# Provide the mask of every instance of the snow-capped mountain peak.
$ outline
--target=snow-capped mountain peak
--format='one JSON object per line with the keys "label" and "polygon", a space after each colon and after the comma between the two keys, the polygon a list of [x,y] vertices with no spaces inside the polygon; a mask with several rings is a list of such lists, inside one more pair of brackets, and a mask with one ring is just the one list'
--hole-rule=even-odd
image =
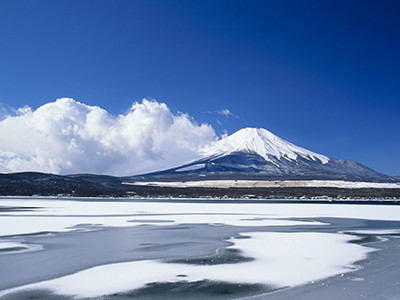
{"label": "snow-capped mountain peak", "polygon": [[146,180],[159,181],[178,181],[233,180],[259,180],[263,181],[290,180],[338,180],[384,182],[395,182],[399,179],[382,174],[355,162],[338,159],[332,159],[297,146],[277,136],[265,129],[251,128],[244,128],[231,135],[221,139],[203,150],[203,157],[174,168],[140,176],[140,181]]}
{"label": "snow-capped mountain peak", "polygon": [[297,146],[277,136],[265,129],[261,128],[244,128],[227,137],[220,140],[205,149],[203,154],[206,156],[218,156],[236,152],[243,152],[254,153],[259,155],[268,161],[271,161],[271,156],[275,157],[279,159],[296,160],[299,156],[309,160],[317,161],[318,160],[324,164],[328,163],[329,158],[323,155],[319,154],[313,152]]}

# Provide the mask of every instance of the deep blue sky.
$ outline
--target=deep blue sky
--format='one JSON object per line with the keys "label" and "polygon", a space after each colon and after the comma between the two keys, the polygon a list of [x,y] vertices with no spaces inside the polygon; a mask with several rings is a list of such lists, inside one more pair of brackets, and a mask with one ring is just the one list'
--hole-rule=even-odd
{"label": "deep blue sky", "polygon": [[[125,112],[133,102],[148,97],[167,103],[172,110],[190,113],[197,121],[211,123],[219,135],[226,128],[230,134],[243,127],[262,127],[298,145],[334,158],[350,159],[391,175],[400,175],[400,1],[271,1],[185,1],[148,0],[140,1],[65,1],[36,1],[1,0],[0,5],[0,102],[13,107],[28,105],[34,108],[61,97],[70,97],[90,105],[98,105],[115,114]],[[227,108],[238,117],[224,117],[210,112]]]}

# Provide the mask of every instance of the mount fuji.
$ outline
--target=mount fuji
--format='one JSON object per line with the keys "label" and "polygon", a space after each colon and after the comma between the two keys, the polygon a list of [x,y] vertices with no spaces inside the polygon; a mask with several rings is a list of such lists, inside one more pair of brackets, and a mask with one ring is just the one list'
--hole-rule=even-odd
{"label": "mount fuji", "polygon": [[383,182],[395,182],[395,178],[375,171],[358,163],[346,160],[334,159],[313,152],[295,145],[277,136],[265,129],[259,128],[244,128],[231,135],[226,137],[203,149],[202,158],[175,168],[143,175],[129,177],[137,181],[151,180],[166,181],[173,181],[229,179],[237,180],[241,179],[262,180],[337,180]]}
{"label": "mount fuji", "polygon": [[[391,197],[400,198],[400,178],[385,175],[352,161],[333,159],[297,146],[279,137],[264,129],[245,128],[224,138],[205,148],[199,159],[174,168],[149,174],[120,177],[90,174],[57,175],[31,172],[0,174],[0,195],[21,196],[41,195],[46,196],[64,195],[85,197],[102,196],[123,197],[135,195],[137,197],[185,197],[196,198],[202,196],[222,197],[229,196],[235,198],[250,194],[267,198],[272,196],[295,197],[328,195],[332,197],[342,196],[355,197]],[[223,187],[236,187],[229,192]]]}

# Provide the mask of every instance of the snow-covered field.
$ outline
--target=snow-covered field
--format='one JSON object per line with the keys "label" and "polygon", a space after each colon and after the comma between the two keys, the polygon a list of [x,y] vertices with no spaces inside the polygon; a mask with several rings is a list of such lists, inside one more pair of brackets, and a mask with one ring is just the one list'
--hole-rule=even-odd
{"label": "snow-covered field", "polygon": [[246,180],[203,180],[201,181],[168,182],[124,182],[124,184],[132,185],[147,186],[172,187],[192,188],[195,187],[222,188],[229,188],[233,187],[240,188],[262,188],[297,187],[321,187],[344,188],[354,189],[359,188],[400,189],[400,183],[386,183],[364,182],[358,182],[334,180],[311,180],[297,181],[293,180],[279,181],[268,181]]}
{"label": "snow-covered field", "polygon": [[[50,233],[55,236],[60,233],[69,234],[76,232],[89,235],[92,231],[107,228],[143,228],[161,228],[180,228],[189,224],[193,226],[210,225],[208,231],[222,227],[237,228],[237,234],[222,238],[229,244],[223,249],[232,250],[246,260],[233,263],[197,264],[168,261],[168,257],[161,259],[137,259],[130,261],[121,258],[120,262],[98,264],[92,267],[40,281],[32,277],[26,284],[11,286],[0,292],[0,297],[7,297],[15,292],[27,292],[39,289],[48,290],[55,294],[66,295],[72,298],[90,298],[126,292],[143,288],[155,283],[186,283],[203,281],[222,282],[237,284],[260,284],[277,289],[302,285],[359,269],[358,262],[367,258],[374,248],[353,241],[361,240],[360,234],[397,234],[399,229],[349,229],[343,228],[332,230],[329,218],[342,219],[361,220],[400,222],[400,206],[372,205],[310,204],[269,204],[261,203],[247,204],[225,203],[170,203],[102,200],[82,201],[47,199],[2,199],[0,203],[0,253],[7,256],[10,260],[17,260],[38,251],[48,252],[47,246],[34,245],[29,253],[17,253],[22,249],[30,247],[21,234],[28,235],[43,233]],[[176,229],[168,232],[172,236],[176,233]],[[187,242],[191,244],[191,237],[187,236]]]}

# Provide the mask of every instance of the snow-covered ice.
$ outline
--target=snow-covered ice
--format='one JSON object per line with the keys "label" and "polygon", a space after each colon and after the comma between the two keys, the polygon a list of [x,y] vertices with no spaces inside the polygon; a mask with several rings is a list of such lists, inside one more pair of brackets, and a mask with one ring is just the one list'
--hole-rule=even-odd
{"label": "snow-covered ice", "polygon": [[[29,199],[18,198],[14,199],[1,199],[1,204],[5,207],[14,207],[23,206],[27,209],[24,211],[13,211],[1,212],[2,216],[79,216],[101,216],[105,217],[112,216],[147,216],[155,214],[159,215],[202,214],[234,214],[262,216],[273,218],[304,218],[325,217],[354,218],[376,220],[396,220],[400,221],[400,206],[345,204],[326,205],[328,204],[312,204],[292,203],[288,204],[266,203],[242,203],[238,204],[233,202],[229,203],[214,203],[188,202],[184,203],[160,202],[150,200],[145,202],[135,201],[114,201],[111,199],[107,201],[101,201],[94,199],[86,201],[47,199]],[[27,211],[30,207],[33,211]]]}
{"label": "snow-covered ice", "polygon": [[[11,211],[3,212],[0,221],[0,236],[24,234],[42,232],[58,232],[76,230],[88,230],[87,225],[121,227],[131,227],[143,224],[161,226],[185,224],[222,224],[236,226],[284,226],[307,225],[321,225],[321,222],[301,220],[293,220],[293,218],[304,218],[329,217],[380,220],[400,220],[400,206],[368,205],[345,205],[337,204],[329,206],[325,204],[270,204],[260,203],[255,204],[215,203],[211,205],[200,203],[120,202],[106,201],[78,201],[34,199],[27,200],[21,199],[1,199],[2,206],[9,207],[23,206],[27,208],[32,207],[31,211]],[[160,219],[166,222],[159,222]]]}
{"label": "snow-covered ice", "polygon": [[[59,294],[83,297],[94,297],[137,289],[154,282],[193,282],[205,280],[220,282],[247,284],[263,284],[277,288],[299,285],[355,270],[355,263],[366,258],[372,249],[350,241],[360,239],[356,234],[397,234],[398,230],[343,229],[335,233],[324,231],[325,226],[330,232],[329,218],[344,218],[365,220],[400,221],[400,206],[373,205],[319,204],[219,203],[184,203],[118,200],[88,200],[84,201],[48,199],[1,199],[1,206],[9,208],[1,213],[0,224],[0,250],[19,245],[25,245],[22,237],[11,237],[14,235],[44,232],[90,231],[105,227],[131,227],[147,225],[159,227],[186,224],[210,224],[209,228],[226,225],[235,226],[244,238],[239,238],[235,235],[229,235],[231,244],[227,248],[240,250],[241,256],[255,259],[234,263],[226,263],[210,265],[200,265],[152,259],[160,257],[154,257],[127,262],[107,264],[103,259],[76,273],[63,273],[69,275],[2,291],[0,295],[30,289],[49,289]],[[12,207],[25,207],[22,211],[17,209],[13,212]],[[295,229],[297,225],[308,226],[308,231],[302,227]],[[276,226],[270,232],[267,226]],[[117,259],[108,262],[122,261]],[[35,282],[31,280],[23,284]],[[362,222],[352,221],[357,224]]]}
{"label": "snow-covered ice", "polygon": [[45,232],[52,232],[83,231],[92,230],[98,227],[130,227],[142,225],[167,226],[183,224],[220,224],[236,226],[285,226],[308,225],[324,225],[320,222],[283,220],[281,219],[261,219],[249,220],[249,215],[244,215],[240,214],[230,215],[186,214],[188,215],[177,215],[159,216],[155,215],[149,216],[145,215],[139,216],[101,216],[97,217],[89,216],[82,217],[58,216],[12,216],[0,218],[0,236],[18,235],[25,234]]}
{"label": "snow-covered ice", "polygon": [[1,241],[0,239],[0,250],[10,249],[15,248],[26,248],[26,246],[21,243],[15,242],[9,242]]}
{"label": "snow-covered ice", "polygon": [[47,232],[86,231],[95,229],[99,227],[130,227],[142,225],[169,226],[183,224],[208,224],[240,226],[285,226],[308,225],[323,225],[324,223],[313,221],[286,220],[282,218],[271,217],[249,207],[247,211],[236,209],[231,210],[227,207],[220,210],[215,210],[206,205],[186,204],[156,203],[124,202],[98,202],[43,200],[2,200],[2,206],[12,207],[22,205],[28,208],[32,206],[33,210],[13,212],[12,210],[2,213],[0,220],[0,236],[5,236]]}
{"label": "snow-covered ice", "polygon": [[42,245],[38,244],[29,244],[22,242],[24,241],[6,240],[0,240],[0,255],[6,255],[16,253],[22,253],[41,250],[43,249]]}
{"label": "snow-covered ice", "polygon": [[[238,249],[245,255],[255,259],[254,261],[231,264],[209,265],[195,265],[148,260],[105,265],[92,268],[70,275],[55,279],[7,290],[0,292],[0,296],[15,292],[32,289],[45,289],[50,290],[57,294],[70,295],[76,298],[87,297],[95,297],[128,291],[144,287],[146,284],[158,282],[192,282],[206,280],[221,282],[263,284],[279,288],[299,285],[309,282],[352,271],[355,269],[354,263],[365,258],[372,249],[347,242],[356,238],[353,236],[341,234],[321,233],[294,233],[244,232],[243,235],[250,237],[246,239],[232,239],[233,245],[228,248]],[[185,275],[183,280],[181,274]]]}

